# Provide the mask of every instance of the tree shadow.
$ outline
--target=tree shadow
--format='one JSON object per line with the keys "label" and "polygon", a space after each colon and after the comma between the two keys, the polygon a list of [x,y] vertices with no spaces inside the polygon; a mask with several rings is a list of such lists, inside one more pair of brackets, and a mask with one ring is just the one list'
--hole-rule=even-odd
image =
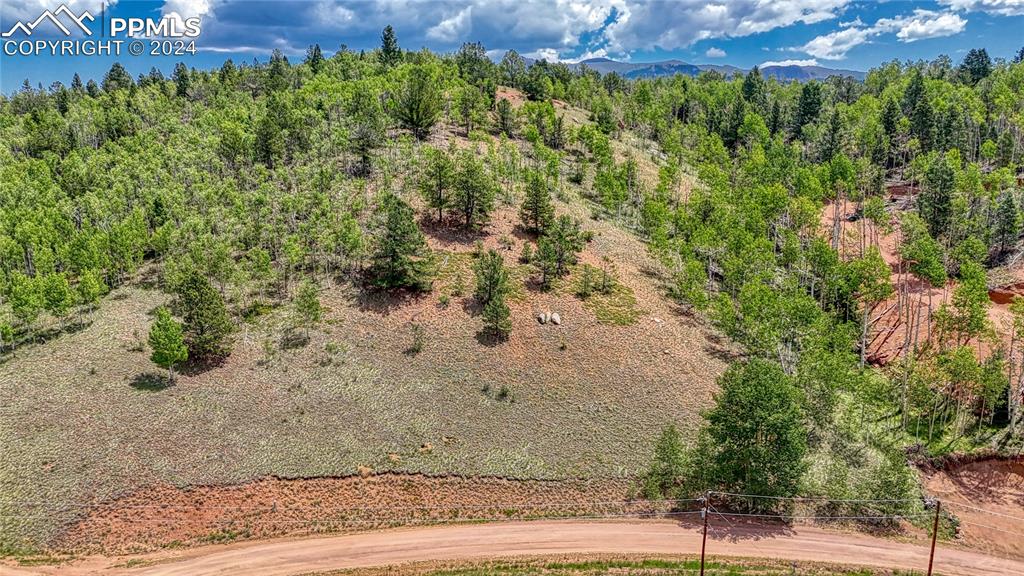
{"label": "tree shadow", "polygon": [[227,355],[223,356],[212,356],[196,358],[191,358],[179,368],[179,373],[189,376],[196,376],[221,366],[226,362]]}
{"label": "tree shadow", "polygon": [[387,290],[367,285],[356,294],[355,301],[356,306],[360,311],[374,313],[386,316],[399,309],[418,301],[431,292],[411,289],[399,289]]}
{"label": "tree shadow", "polygon": [[283,350],[293,350],[302,348],[308,345],[310,341],[310,337],[305,333],[295,329],[288,329],[283,335],[280,342],[280,348]]}
{"label": "tree shadow", "polygon": [[484,346],[493,348],[502,344],[508,341],[508,336],[484,328],[477,332],[475,336],[477,342]]}
{"label": "tree shadow", "polygon": [[487,236],[486,225],[478,229],[467,229],[462,223],[448,219],[438,222],[435,214],[422,216],[419,223],[422,231],[429,237],[445,244],[454,244],[471,248],[475,242]]}
{"label": "tree shadow", "polygon": [[173,386],[173,382],[165,375],[152,372],[145,372],[136,375],[129,384],[133,389],[151,392],[158,392],[164,390]]}

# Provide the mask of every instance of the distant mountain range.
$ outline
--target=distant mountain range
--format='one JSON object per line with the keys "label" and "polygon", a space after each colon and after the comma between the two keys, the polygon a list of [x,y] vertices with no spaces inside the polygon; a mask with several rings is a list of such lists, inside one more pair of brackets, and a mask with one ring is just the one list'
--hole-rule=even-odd
{"label": "distant mountain range", "polygon": [[[577,67],[584,65],[603,74],[615,72],[629,79],[658,77],[679,74],[695,76],[704,71],[716,71],[728,77],[738,74],[746,74],[746,70],[730,65],[693,64],[677,60],[638,63],[622,62],[605,58],[592,58],[570,66]],[[840,69],[833,69],[817,66],[807,66],[789,65],[787,66],[768,66],[760,68],[761,74],[768,78],[774,78],[782,82],[798,81],[822,80],[832,76],[850,76],[857,80],[864,80],[866,72]]]}

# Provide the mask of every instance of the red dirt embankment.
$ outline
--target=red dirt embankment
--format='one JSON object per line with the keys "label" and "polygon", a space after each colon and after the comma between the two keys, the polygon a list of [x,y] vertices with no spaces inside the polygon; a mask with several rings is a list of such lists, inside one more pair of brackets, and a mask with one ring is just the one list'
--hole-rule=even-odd
{"label": "red dirt embankment", "polygon": [[270,478],[235,486],[204,486],[183,489],[167,485],[149,487],[117,500],[88,509],[82,520],[66,531],[59,544],[61,548],[110,552],[135,551],[170,545],[211,543],[231,540],[372,529],[396,525],[460,520],[579,516],[614,514],[652,510],[650,503],[625,501],[632,482],[624,479],[544,481],[523,481],[489,478],[437,477],[400,474],[386,474],[374,476],[291,480]]}
{"label": "red dirt embankment", "polygon": [[986,459],[950,467],[927,475],[924,480],[927,491],[941,500],[945,509],[960,519],[959,540],[969,547],[995,554],[1024,557],[1024,459],[1019,458],[1014,460],[998,459]]}

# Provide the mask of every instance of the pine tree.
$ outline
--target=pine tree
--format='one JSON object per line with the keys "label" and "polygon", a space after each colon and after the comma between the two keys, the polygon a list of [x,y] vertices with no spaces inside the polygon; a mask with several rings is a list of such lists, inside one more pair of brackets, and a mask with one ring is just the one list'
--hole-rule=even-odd
{"label": "pine tree", "polygon": [[911,118],[911,130],[921,143],[921,150],[927,152],[934,148],[936,132],[935,127],[934,111],[930,102],[923,98],[918,101]]}
{"label": "pine tree", "polygon": [[282,53],[280,49],[275,48],[272,53],[268,68],[266,84],[269,91],[280,91],[288,88],[290,83],[289,76],[289,70],[290,66],[287,57]]}
{"label": "pine tree", "polygon": [[578,254],[583,248],[584,241],[579,222],[567,215],[562,215],[557,218],[547,229],[539,241],[536,259],[542,274],[542,284],[547,287],[554,278],[562,276],[568,272],[568,267],[576,262]]}
{"label": "pine tree", "polygon": [[959,68],[959,72],[966,82],[972,86],[990,75],[992,71],[992,61],[986,50],[982,49],[971,49],[964,58]]}
{"label": "pine tree", "polygon": [[395,33],[391,25],[387,25],[383,30],[379,59],[382,64],[387,67],[391,67],[396,65],[401,62],[402,58],[401,50],[399,47]]}
{"label": "pine tree", "polygon": [[177,307],[183,319],[185,340],[190,356],[194,358],[207,358],[227,356],[230,352],[230,337],[233,327],[221,294],[212,286],[207,278],[197,271],[193,270],[187,272],[177,287]]}
{"label": "pine tree", "polygon": [[493,209],[497,186],[481,161],[468,151],[463,151],[459,156],[455,182],[455,194],[453,200],[453,206],[461,214],[465,228],[477,228],[486,224]]}
{"label": "pine tree", "polygon": [[359,83],[348,108],[350,123],[349,145],[359,160],[355,171],[359,175],[367,175],[371,172],[372,166],[373,151],[380,146],[383,139],[386,124],[384,112],[379,99],[365,83]]}
{"label": "pine tree", "polygon": [[514,50],[508,50],[504,55],[499,66],[501,81],[504,85],[515,88],[522,88],[526,77],[527,71],[525,60]]}
{"label": "pine tree", "polygon": [[325,60],[321,48],[318,43],[309,46],[306,53],[305,63],[308,65],[314,76],[322,70]]}
{"label": "pine tree", "polygon": [[111,67],[104,77],[103,82],[103,90],[107,92],[112,92],[121,89],[129,88],[135,84],[131,76],[119,62],[115,62]]}
{"label": "pine tree", "polygon": [[499,134],[503,134],[511,138],[515,136],[515,132],[517,128],[517,119],[515,111],[509,101],[504,98],[500,98],[495,107],[495,125]]}
{"label": "pine tree", "polygon": [[955,172],[946,155],[940,153],[931,161],[924,178],[924,188],[917,200],[918,211],[928,226],[930,234],[934,237],[939,237],[947,234],[951,215],[955,177]]}
{"label": "pine tree", "polygon": [[484,326],[486,331],[500,338],[506,338],[512,329],[510,310],[506,302],[504,297],[492,299],[484,307],[483,312]]}
{"label": "pine tree", "polygon": [[475,295],[481,304],[486,304],[496,298],[504,298],[510,290],[510,277],[508,269],[504,266],[504,262],[500,254],[492,249],[479,257],[473,266],[476,279]]}
{"label": "pine tree", "polygon": [[187,67],[184,63],[180,62],[175,65],[172,78],[175,83],[177,96],[183,98],[188,98],[189,91],[191,86],[191,81],[189,71]]}
{"label": "pine tree", "polygon": [[526,195],[520,209],[520,217],[524,227],[538,235],[542,234],[554,218],[554,210],[547,184],[541,174],[536,171],[531,171],[527,174]]}
{"label": "pine tree", "polygon": [[408,203],[391,193],[385,193],[378,206],[378,221],[376,225],[376,236],[372,259],[371,273],[377,285],[386,288],[423,288],[427,280],[425,276],[425,258],[427,251],[427,246],[424,236],[415,221],[413,209]]}
{"label": "pine tree", "polygon": [[1016,242],[1020,233],[1020,216],[1015,198],[1014,193],[1008,190],[1001,195],[997,209],[994,236],[993,240],[997,248],[998,254],[1001,255]]}
{"label": "pine tree", "polygon": [[420,192],[430,207],[437,212],[437,219],[439,223],[443,218],[443,213],[452,203],[451,193],[455,182],[455,173],[454,164],[449,154],[444,151],[431,147],[425,149],[426,162],[419,183]]}
{"label": "pine tree", "polygon": [[71,89],[77,93],[81,93],[84,92],[84,89],[82,81],[77,71],[73,76],[71,84]]}
{"label": "pine tree", "polygon": [[796,114],[794,121],[794,134],[798,136],[800,135],[804,126],[817,120],[820,113],[823,101],[822,90],[821,84],[815,81],[811,81],[803,85],[797,107]]}
{"label": "pine tree", "polygon": [[296,317],[299,323],[305,330],[305,335],[308,340],[310,328],[319,323],[322,318],[323,312],[319,297],[319,290],[315,284],[307,280],[302,284],[294,301],[294,309]]}
{"label": "pine tree", "polygon": [[402,126],[411,131],[418,140],[424,140],[429,134],[441,113],[442,105],[442,96],[436,80],[427,69],[418,66],[412,69],[409,76],[397,96],[395,102],[395,113]]}
{"label": "pine tree", "polygon": [[152,349],[151,360],[159,366],[168,370],[168,378],[169,382],[174,382],[174,366],[188,359],[188,349],[185,344],[181,325],[171,317],[170,313],[166,307],[160,306],[156,312],[156,320],[151,327],[148,336],[148,344]]}
{"label": "pine tree", "polygon": [[767,90],[765,82],[758,67],[754,66],[744,78],[742,86],[742,95],[746,102],[762,113],[766,106],[767,96],[766,97]]}

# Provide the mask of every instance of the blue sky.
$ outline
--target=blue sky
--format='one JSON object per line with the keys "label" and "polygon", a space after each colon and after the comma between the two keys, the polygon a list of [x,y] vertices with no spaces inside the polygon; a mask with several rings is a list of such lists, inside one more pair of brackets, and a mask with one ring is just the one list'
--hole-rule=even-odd
{"label": "blue sky", "polygon": [[[344,44],[356,49],[377,47],[382,26],[393,24],[403,48],[451,51],[465,41],[480,41],[497,55],[511,47],[526,55],[573,61],[597,55],[638,62],[674,58],[696,63],[730,64],[744,68],[767,62],[794,61],[830,67],[865,70],[890,59],[930,59],[945,53],[957,63],[969,48],[985,47],[993,57],[1011,58],[1024,44],[1024,0],[948,0],[867,2],[855,0],[385,0],[106,0],[0,0],[0,30],[7,31],[18,21],[33,21],[45,8],[54,9],[66,2],[76,15],[87,9],[97,17],[90,27],[97,39],[102,7],[108,18],[160,18],[167,15],[202,18],[202,32],[195,43],[199,54],[175,57],[10,55],[0,53],[0,87],[5,93],[18,88],[24,79],[47,86],[54,81],[68,82],[74,72],[98,80],[116,59],[134,75],[156,66],[168,74],[178,60],[198,68],[216,68],[226,57],[239,61],[265,60],[275,47],[294,58],[301,58],[307,46],[317,41],[328,55]],[[50,23],[41,24],[31,39],[64,39]],[[0,42],[26,39],[20,31]]]}

